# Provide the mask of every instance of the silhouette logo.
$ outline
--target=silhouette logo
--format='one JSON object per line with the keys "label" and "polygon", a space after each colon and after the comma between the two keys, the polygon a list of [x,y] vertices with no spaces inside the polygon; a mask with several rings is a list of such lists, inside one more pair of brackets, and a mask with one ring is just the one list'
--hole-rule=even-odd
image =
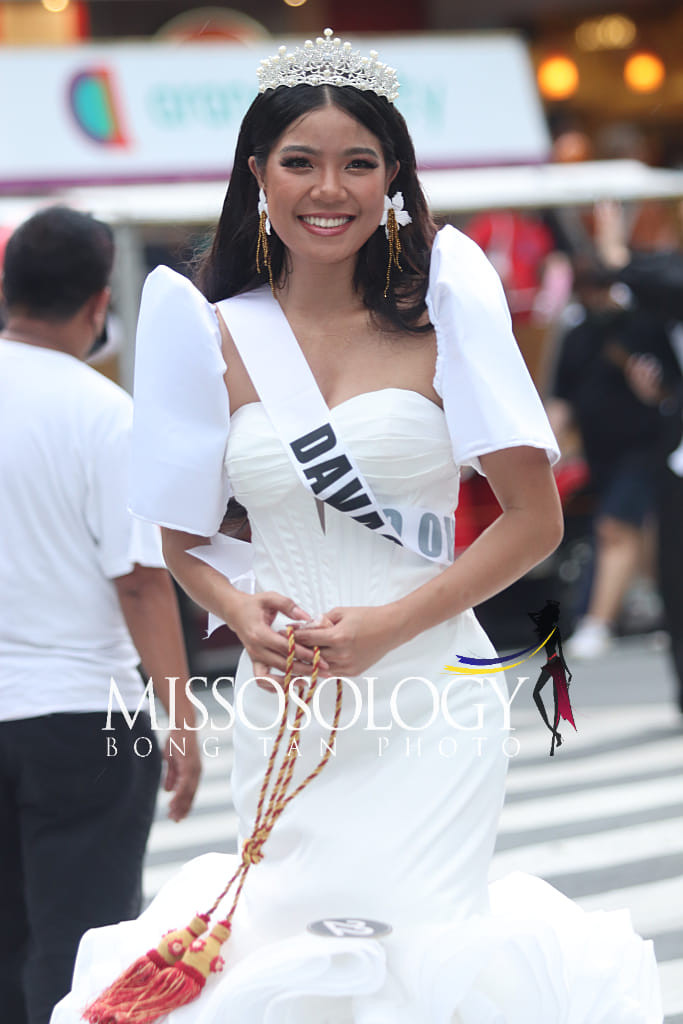
{"label": "silhouette logo", "polygon": [[[445,665],[445,671],[466,675],[488,675],[518,666],[527,661],[543,648],[547,658],[541,669],[533,691],[533,697],[543,721],[552,734],[550,756],[554,755],[555,746],[559,747],[563,741],[558,729],[560,719],[566,720],[576,730],[568,689],[572,676],[564,657],[561,635],[559,628],[559,602],[547,599],[544,607],[537,612],[528,613],[534,625],[539,643],[501,658],[487,659],[474,658],[457,655],[458,665]],[[553,680],[554,715],[551,726],[542,698],[542,691],[549,679]]]}

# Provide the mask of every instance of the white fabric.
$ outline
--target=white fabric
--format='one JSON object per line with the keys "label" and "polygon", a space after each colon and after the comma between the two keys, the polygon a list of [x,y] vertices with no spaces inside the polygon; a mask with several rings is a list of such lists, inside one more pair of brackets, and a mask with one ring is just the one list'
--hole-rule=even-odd
{"label": "white fabric", "polygon": [[150,566],[163,566],[158,529],[134,519],[126,509],[132,399],[116,385],[68,354],[0,339],[0,524],[0,591],[3,595],[0,619],[0,719],[9,720],[59,712],[106,710],[112,675],[130,709],[135,709],[143,689],[136,668],[138,659],[120,610],[112,579],[132,572],[135,562]]}
{"label": "white fabric", "polygon": [[459,465],[470,465],[482,473],[478,457],[500,449],[525,445],[545,448],[552,464],[559,459],[559,451],[544,410],[512,333],[510,314],[499,277],[481,249],[464,234],[451,227],[440,230],[432,255],[427,305],[437,335],[438,355],[434,387],[442,398],[453,447],[454,460]]}
{"label": "white fabric", "polygon": [[[669,331],[669,335],[672,347],[682,373],[683,373],[683,323],[676,323]],[[673,473],[679,476],[683,476],[683,435],[680,442],[674,451],[669,455],[668,464]]]}
{"label": "white fabric", "polygon": [[679,445],[670,455],[668,459],[668,464],[671,470],[678,476],[683,476],[683,440]]}
{"label": "white fabric", "polygon": [[[209,543],[188,549],[188,553],[214,568],[228,578],[235,588],[245,593],[255,593],[256,581],[253,569],[253,548],[251,543],[219,533],[210,539]],[[207,638],[225,623],[216,614],[208,612]]]}
{"label": "white fabric", "polygon": [[164,267],[158,267],[147,279],[143,291],[137,332],[134,395],[135,401],[130,494],[131,510],[139,517],[164,526],[208,537],[218,532],[231,493],[223,463],[230,416],[218,322],[212,308],[188,280]]}
{"label": "white fabric", "polygon": [[[231,421],[218,325],[212,308],[188,280],[161,266],[148,277],[143,293],[137,339],[135,390],[136,401],[131,502],[133,513],[154,522],[208,538],[218,531],[231,492],[223,461]],[[433,249],[427,305],[437,334],[438,356],[434,384],[443,401],[456,463],[478,466],[479,455],[511,446],[529,445],[547,450],[553,462],[560,456],[541,403],[514,339],[500,280],[479,247],[462,233],[449,226],[439,231]]]}
{"label": "white fabric", "polygon": [[425,557],[447,565],[453,561],[455,523],[451,512],[442,519],[430,510],[416,506],[382,509],[358,466],[331,423],[331,414],[301,349],[281,308],[268,289],[257,289],[217,303],[217,307],[226,324],[246,370],[263,406],[283,444],[302,485],[313,492],[318,499],[344,512],[363,525]]}
{"label": "white fabric", "polygon": [[[336,753],[319,777],[288,805],[264,848],[264,860],[250,870],[235,917],[233,936],[223,948],[227,968],[211,978],[199,1000],[169,1015],[165,1024],[508,1024],[662,1024],[653,948],[633,934],[625,914],[585,914],[542,881],[517,874],[488,888],[487,877],[503,794],[505,720],[495,686],[505,686],[500,677],[453,677],[443,670],[457,655],[491,658],[495,651],[470,610],[397,647],[355,681],[362,695],[362,709],[354,725],[355,703],[347,684]],[[442,567],[389,543],[330,508],[323,533],[312,496],[304,490],[261,404],[244,405],[234,415],[225,459],[235,495],[247,508],[252,526],[257,589],[281,591],[313,616],[336,605],[377,605],[396,600],[441,573]],[[444,413],[415,392],[391,388],[349,399],[332,411],[333,420],[379,500],[451,509],[457,499],[458,475]],[[56,1008],[51,1024],[79,1024],[80,1011],[128,962],[157,943],[162,933],[208,908],[234,870],[234,857],[211,854],[188,863],[138,921],[88,933],[81,944],[72,991]],[[277,698],[248,682],[253,668],[243,654],[237,674],[235,706],[243,706],[234,729],[233,798],[242,838],[250,833],[277,716]],[[317,763],[334,703],[334,686],[324,685],[317,714],[302,732],[294,778],[295,784]],[[307,923],[329,917],[360,917],[390,923],[393,933],[378,940],[321,938],[306,932]],[[392,728],[391,692],[407,677],[397,696]],[[445,705],[434,717],[434,692]]]}

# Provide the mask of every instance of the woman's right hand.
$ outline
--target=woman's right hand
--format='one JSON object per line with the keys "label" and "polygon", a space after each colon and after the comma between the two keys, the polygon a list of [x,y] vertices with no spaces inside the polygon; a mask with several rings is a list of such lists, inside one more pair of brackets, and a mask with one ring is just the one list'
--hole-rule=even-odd
{"label": "woman's right hand", "polygon": [[[288,639],[272,628],[272,624],[279,612],[301,623],[311,621],[311,616],[296,605],[294,601],[275,592],[264,592],[251,595],[240,593],[226,618],[230,627],[237,635],[251,659],[255,677],[284,676],[288,651]],[[307,676],[311,674],[313,650],[298,641],[295,645],[295,659],[292,669],[293,674]],[[327,663],[321,658],[320,665],[323,671],[328,671]],[[271,688],[270,684],[265,683],[264,688]]]}

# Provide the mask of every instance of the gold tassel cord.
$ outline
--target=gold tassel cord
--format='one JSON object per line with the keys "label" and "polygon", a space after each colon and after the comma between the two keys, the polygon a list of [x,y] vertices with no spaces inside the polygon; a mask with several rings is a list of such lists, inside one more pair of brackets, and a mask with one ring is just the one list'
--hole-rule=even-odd
{"label": "gold tassel cord", "polygon": [[259,274],[264,273],[267,269],[271,291],[275,296],[275,291],[272,270],[270,247],[266,230],[266,226],[267,214],[265,210],[260,213],[256,252],[256,269]]}
{"label": "gold tassel cord", "polygon": [[[337,678],[335,709],[326,751],[314,769],[290,792],[296,762],[302,719],[313,698],[319,674],[320,650],[315,647],[311,676],[293,717],[289,750],[283,753],[277,772],[276,767],[286,729],[291,706],[289,687],[292,677],[295,645],[294,630],[290,627],[288,631],[288,653],[284,678],[285,706],[258,798],[253,831],[243,845],[239,865],[223,890],[205,913],[197,915],[187,928],[168,933],[157,947],[130,967],[85,1010],[83,1016],[91,1024],[150,1024],[171,1011],[192,1001],[200,994],[209,976],[222,970],[224,965],[221,948],[230,936],[232,922],[249,869],[263,859],[263,848],[285,807],[319,775],[331,757],[342,710],[342,681]],[[211,919],[234,885],[235,887],[230,907],[226,915],[205,934]]]}
{"label": "gold tassel cord", "polygon": [[399,232],[398,225],[394,209],[390,208],[387,214],[387,235],[389,248],[384,297],[386,300],[389,290],[392,265],[401,272],[400,256],[402,248],[399,236]]}

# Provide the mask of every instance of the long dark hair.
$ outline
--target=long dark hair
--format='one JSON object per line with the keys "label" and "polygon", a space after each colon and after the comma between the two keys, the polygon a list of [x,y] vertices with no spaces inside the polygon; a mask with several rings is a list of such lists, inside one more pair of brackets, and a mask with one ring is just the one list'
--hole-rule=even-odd
{"label": "long dark hair", "polygon": [[[380,319],[398,329],[419,332],[429,330],[431,325],[423,323],[431,247],[436,229],[430,215],[417,175],[414,148],[403,117],[385,97],[350,87],[301,85],[267,90],[253,101],[242,122],[236,149],[232,174],[211,248],[198,261],[196,273],[197,283],[209,301],[214,302],[260,286],[266,279],[257,273],[255,261],[258,226],[258,185],[248,166],[248,158],[253,155],[259,167],[263,167],[274,144],[291,123],[314,109],[333,104],[354,118],[378,138],[388,168],[399,162],[400,168],[390,187],[391,194],[402,192],[406,209],[412,217],[412,223],[400,229],[402,274],[393,269],[386,300],[384,296],[388,250],[384,228],[375,231],[358,253],[353,284],[368,309]],[[277,282],[287,274],[286,248],[273,231],[269,237],[273,277]]]}

